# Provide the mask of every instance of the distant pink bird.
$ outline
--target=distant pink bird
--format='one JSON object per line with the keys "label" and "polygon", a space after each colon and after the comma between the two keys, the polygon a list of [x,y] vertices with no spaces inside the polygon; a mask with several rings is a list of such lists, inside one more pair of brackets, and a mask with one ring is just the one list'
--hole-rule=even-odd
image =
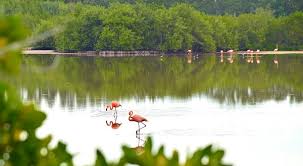
{"label": "distant pink bird", "polygon": [[[138,123],[138,130],[136,130],[136,133],[137,135],[140,134],[140,130],[146,127],[146,125],[142,122],[147,121],[147,119],[139,115],[133,115],[133,111],[131,111],[129,112],[129,116],[128,120],[131,121],[133,121]],[[140,128],[140,124],[141,122],[144,126]]]}
{"label": "distant pink bird", "polygon": [[235,51],[233,50],[228,50],[227,53],[233,53]]}

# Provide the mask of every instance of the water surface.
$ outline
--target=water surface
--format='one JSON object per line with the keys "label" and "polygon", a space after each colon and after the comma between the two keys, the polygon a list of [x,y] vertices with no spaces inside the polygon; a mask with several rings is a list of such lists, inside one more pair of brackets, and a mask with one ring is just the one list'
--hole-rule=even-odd
{"label": "water surface", "polygon": [[[211,143],[226,150],[225,162],[237,165],[303,165],[303,142],[303,123],[301,119],[303,115],[303,74],[302,69],[303,55],[268,55],[254,56],[250,55],[224,56],[216,55],[196,56],[128,57],[106,58],[94,57],[61,57],[45,56],[24,56],[23,61],[22,72],[17,79],[8,78],[18,88],[24,101],[35,101],[45,113],[49,116],[37,133],[41,137],[52,134],[54,138],[53,144],[60,140],[68,144],[68,148],[72,153],[77,154],[74,161],[79,165],[85,165],[93,162],[96,147],[101,149],[110,160],[118,159],[121,153],[120,147],[123,143],[133,147],[144,144],[136,139],[135,132],[137,124],[128,121],[128,111],[132,110],[146,117],[149,121],[143,131],[143,140],[147,136],[152,136],[157,147],[161,144],[165,144],[167,154],[171,154],[173,149],[178,149],[182,156],[182,160],[195,149]],[[113,100],[119,100],[124,107],[119,108],[117,122],[122,123],[119,129],[114,130],[106,125],[106,121],[114,120],[111,112],[106,112],[104,105]]]}

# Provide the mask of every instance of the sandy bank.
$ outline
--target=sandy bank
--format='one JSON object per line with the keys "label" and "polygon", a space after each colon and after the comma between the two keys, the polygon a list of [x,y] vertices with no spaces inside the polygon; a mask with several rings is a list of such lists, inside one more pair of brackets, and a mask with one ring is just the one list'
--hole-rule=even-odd
{"label": "sandy bank", "polygon": [[258,52],[248,53],[245,51],[239,51],[234,53],[241,54],[260,54],[264,55],[271,54],[303,54],[303,51],[262,51]]}
{"label": "sandy bank", "polygon": [[154,56],[161,55],[161,52],[157,51],[88,51],[70,52],[57,52],[53,50],[25,50],[21,52],[23,53],[21,54],[28,55],[64,55],[83,56],[102,56],[106,57],[117,56]]}
{"label": "sandy bank", "polygon": [[[103,56],[107,57],[114,56],[154,56],[161,55],[164,54],[158,51],[98,51],[100,52],[94,51],[74,52],[75,53],[61,52],[57,52],[53,50],[24,50],[22,53],[26,55],[65,55],[84,56]],[[231,53],[233,54],[260,54],[264,55],[271,54],[303,54],[303,51],[264,51],[249,53],[245,51],[238,51],[236,52]],[[224,52],[224,54],[230,54],[230,53]],[[181,53],[176,53],[174,54],[178,55]],[[175,53],[171,53],[169,54],[173,54]],[[183,54],[186,55],[186,53]]]}

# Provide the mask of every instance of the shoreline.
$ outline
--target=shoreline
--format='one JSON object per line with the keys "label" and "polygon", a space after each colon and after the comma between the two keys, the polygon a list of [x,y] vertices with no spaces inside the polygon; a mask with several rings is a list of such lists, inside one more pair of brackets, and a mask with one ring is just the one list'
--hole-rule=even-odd
{"label": "shoreline", "polygon": [[24,55],[63,55],[69,56],[67,55],[74,56],[92,56],[111,57],[132,56],[156,56],[163,55],[163,52],[157,51],[87,51],[69,52],[57,52],[54,50],[23,50],[22,53]]}
{"label": "shoreline", "polygon": [[[186,55],[186,53],[176,52],[178,53],[167,53],[159,51],[89,51],[69,52],[57,52],[54,50],[23,50],[22,53],[24,55],[60,55],[81,56],[92,56],[111,57],[132,56],[157,56],[165,54],[172,55]],[[250,53],[245,51],[238,51],[230,53],[226,52],[222,53],[225,54],[246,54],[250,55],[254,54],[267,55],[288,54],[303,54],[303,51],[263,51]],[[212,52],[216,54],[220,54],[220,52]],[[213,54],[211,53],[204,53],[207,54]]]}
{"label": "shoreline", "polygon": [[239,52],[235,52],[233,53],[242,54],[257,54],[268,55],[283,54],[303,54],[303,51],[264,51],[249,53],[246,51],[237,51]]}

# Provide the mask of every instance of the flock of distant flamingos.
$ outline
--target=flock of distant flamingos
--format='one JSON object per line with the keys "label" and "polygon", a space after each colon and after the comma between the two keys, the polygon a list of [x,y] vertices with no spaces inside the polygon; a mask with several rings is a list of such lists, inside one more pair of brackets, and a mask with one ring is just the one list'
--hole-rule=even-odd
{"label": "flock of distant flamingos", "polygon": [[[256,56],[256,63],[259,64],[260,62],[260,60],[258,56],[256,55],[260,53],[260,50],[259,49],[255,51],[251,50],[247,50],[246,52],[242,52],[242,55],[247,54],[247,55],[251,55],[249,58],[248,56],[247,63],[254,63],[253,59],[253,55],[255,52]],[[221,62],[222,64],[223,60],[223,55],[224,51],[222,50],[220,51],[221,57],[220,63]],[[231,55],[234,53],[234,50],[229,50],[225,53],[227,53]],[[274,61],[273,59],[274,64],[278,64],[278,60],[276,55]],[[233,57],[231,57],[227,59],[230,63],[233,63]],[[278,51],[277,47],[275,50],[274,48],[274,52],[277,52]]]}
{"label": "flock of distant flamingos", "polygon": [[[112,127],[114,129],[118,129],[120,127],[121,123],[118,123],[116,122],[117,118],[117,108],[122,106],[119,102],[115,101],[112,101],[110,104],[106,105],[106,111],[110,110],[113,111],[114,111],[114,113],[113,115],[115,120],[114,122],[112,121],[108,122],[107,120],[106,123],[107,125]],[[145,128],[146,126],[147,125],[143,122],[147,122],[147,119],[139,115],[133,113],[133,111],[129,111],[129,115],[128,120],[133,122],[137,122],[138,124],[138,130],[136,130],[136,136],[139,136],[140,134],[141,129]],[[140,126],[141,123],[144,126]]]}
{"label": "flock of distant flamingos", "polygon": [[[245,51],[235,52],[235,51],[230,49],[225,52],[222,49],[220,52],[220,58],[221,56],[220,62],[223,63],[224,61],[223,55],[226,53],[230,55],[231,56],[226,59],[230,62],[228,63],[233,63],[234,61],[234,57],[233,55],[238,53],[243,55],[244,56],[245,54],[248,55],[247,58],[247,63],[254,63],[254,59],[253,61],[254,56],[253,56],[255,53],[256,63],[259,64],[260,64],[260,56],[257,55],[262,54],[262,53],[259,49],[255,51],[253,50],[249,50]],[[187,55],[188,61],[186,62],[191,63],[192,63],[192,50],[188,49],[190,50],[187,50]],[[274,63],[274,64],[278,65],[278,59],[276,55],[273,61]],[[272,53],[274,53],[278,51],[278,48],[275,48]]]}

